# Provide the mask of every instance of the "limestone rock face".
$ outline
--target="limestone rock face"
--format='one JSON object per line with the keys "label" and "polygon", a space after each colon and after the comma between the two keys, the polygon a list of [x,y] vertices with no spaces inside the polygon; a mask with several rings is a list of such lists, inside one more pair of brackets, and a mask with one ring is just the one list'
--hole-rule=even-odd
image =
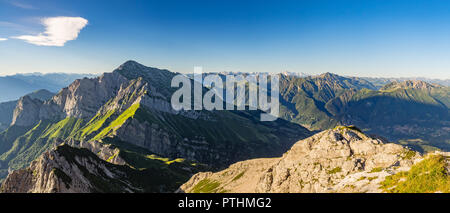
{"label": "limestone rock face", "polygon": [[11,125],[24,126],[32,126],[37,124],[40,120],[55,119],[64,119],[64,114],[59,108],[56,104],[50,101],[43,102],[37,99],[32,99],[27,96],[25,96],[19,100],[13,114],[13,119]]}
{"label": "limestone rock face", "polygon": [[195,175],[186,183],[180,187],[180,191],[187,192],[202,192],[202,184],[214,182],[218,185],[215,192],[279,193],[289,192],[293,193],[302,192],[308,193],[325,192],[380,192],[378,184],[387,176],[397,172],[406,170],[421,158],[420,154],[399,145],[384,142],[379,139],[369,137],[356,129],[345,127],[338,127],[332,130],[326,130],[306,139],[299,141],[286,153],[280,158],[258,159],[240,162],[232,165],[227,169],[217,173],[200,173]]}
{"label": "limestone rock face", "polygon": [[112,73],[106,73],[96,78],[86,78],[75,80],[74,82],[47,101],[41,101],[28,96],[22,97],[18,102],[13,117],[11,125],[26,126],[36,125],[41,120],[60,120],[68,117],[72,117],[84,119],[90,119],[98,113],[105,112],[109,110],[123,111],[135,103],[139,103],[148,108],[158,111],[181,115],[192,118],[198,118],[200,113],[173,110],[170,103],[170,96],[172,88],[169,87],[171,78],[176,74],[165,70],[161,70],[154,68],[146,67],[136,62],[129,61],[122,65]]}
{"label": "limestone rock face", "polygon": [[25,126],[30,126],[34,124],[40,120],[39,113],[40,115],[40,109],[43,104],[43,102],[39,100],[35,99],[32,99],[32,98],[28,96],[23,96],[25,97],[20,98],[14,110],[13,115],[12,125]]}
{"label": "limestone rock face", "polygon": [[116,95],[117,91],[122,84],[128,81],[126,78],[117,73],[106,73],[97,78],[91,79],[85,78],[76,80],[68,87],[61,90],[57,95],[53,97],[52,102],[59,106],[66,115],[67,117],[88,118],[94,116],[99,108]]}
{"label": "limestone rock face", "polygon": [[68,87],[64,88],[50,100],[43,102],[26,96],[20,99],[14,112],[12,125],[25,126],[35,125],[39,120],[52,119],[56,120],[65,118],[66,117],[73,117],[87,119],[93,117],[97,112],[107,101],[116,96],[117,92],[122,84],[128,83],[128,80],[116,72],[112,73],[106,73],[99,77],[90,79],[89,78],[79,79],[75,81],[70,85]]}
{"label": "limestone rock face", "polygon": [[130,192],[140,191],[126,181],[126,175],[112,164],[110,164],[100,159],[88,150],[74,148],[67,145],[62,145],[53,150],[47,152],[42,155],[36,160],[32,162],[30,166],[24,169],[14,171],[7,176],[0,189],[0,192],[7,193],[76,193],[99,192],[111,191]]}
{"label": "limestone rock face", "polygon": [[73,147],[80,148],[84,148],[90,151],[95,154],[101,159],[110,163],[117,165],[125,165],[126,163],[119,155],[120,150],[118,148],[114,147],[110,144],[103,144],[96,141],[86,142],[88,141],[78,141],[73,139],[69,139],[64,142],[65,143]]}

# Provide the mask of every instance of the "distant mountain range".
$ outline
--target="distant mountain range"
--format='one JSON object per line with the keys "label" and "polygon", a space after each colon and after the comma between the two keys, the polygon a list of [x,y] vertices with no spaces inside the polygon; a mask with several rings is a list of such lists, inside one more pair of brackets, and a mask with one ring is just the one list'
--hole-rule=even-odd
{"label": "distant mountain range", "polygon": [[[280,78],[280,117],[284,119],[304,126],[313,131],[328,129],[340,125],[357,125],[370,134],[382,135],[390,140],[409,145],[420,151],[431,150],[437,148],[450,150],[450,134],[448,130],[450,126],[449,108],[450,104],[450,88],[442,85],[418,80],[392,81],[385,81],[386,84],[377,86],[365,78],[340,76],[332,73],[302,77],[285,73],[277,74]],[[226,73],[233,75],[249,75],[244,73]],[[225,81],[225,74],[218,73],[220,77]],[[258,77],[264,73],[253,73]],[[246,94],[248,101],[248,90]]]}
{"label": "distant mountain range", "polygon": [[67,86],[75,80],[86,77],[94,77],[97,75],[89,74],[80,74],[58,73],[45,74],[37,73],[32,73],[28,74],[18,74],[7,76],[0,76],[0,102],[12,101],[18,99],[26,94],[33,92],[37,90],[44,89],[56,93],[62,88]]}
{"label": "distant mountain range", "polygon": [[[398,78],[390,77],[392,78],[386,77],[362,77],[346,76],[342,77],[361,79],[371,83],[375,88],[379,89],[385,85],[393,82],[414,81],[421,81],[426,82],[432,84],[438,84],[444,86],[450,86],[450,79],[436,79],[421,77],[406,77]],[[300,77],[300,78],[320,76],[302,72],[290,72],[286,71],[278,73],[258,72],[221,72],[207,73],[207,74],[230,75],[247,75],[251,74],[255,75],[266,74],[281,74],[286,76],[295,77]],[[192,77],[190,73],[185,76]]]}
{"label": "distant mountain range", "polygon": [[433,79],[421,77],[400,78],[394,78],[366,77],[361,77],[364,79],[370,82],[376,86],[376,87],[380,88],[387,84],[394,82],[401,82],[410,80],[421,81],[422,81],[433,84],[438,84],[444,86],[450,86],[450,78],[448,79]]}
{"label": "distant mountain range", "polygon": [[[174,111],[169,100],[176,89],[171,87],[171,80],[177,73],[145,66],[134,61],[128,61],[110,73],[105,73],[98,77],[75,80],[50,98],[38,99],[28,96],[21,97],[14,108],[11,123],[0,135],[0,179],[5,178],[0,190],[4,192],[173,192],[185,183],[184,191],[203,192],[207,189],[218,189],[213,192],[240,191],[232,186],[222,188],[224,181],[231,183],[241,178],[258,182],[258,192],[277,192],[292,188],[292,192],[302,191],[292,185],[297,184],[306,186],[304,191],[319,192],[332,187],[338,191],[346,191],[345,186],[335,185],[348,175],[355,174],[360,170],[369,173],[374,169],[397,172],[394,166],[412,167],[414,159],[422,158],[416,151],[421,153],[438,149],[450,151],[450,87],[416,80],[388,82],[379,86],[364,78],[345,77],[330,73],[314,76],[303,76],[280,74],[280,119],[273,122],[260,122],[259,117],[260,111]],[[204,171],[218,172],[233,164],[238,165],[222,173],[200,173],[188,182],[192,175]],[[297,178],[302,174],[294,172],[305,169],[310,172],[308,177],[290,180],[290,175]],[[259,170],[251,174],[265,179],[251,179],[245,172],[246,168]],[[255,158],[271,158],[262,161],[256,160],[251,163],[234,163]],[[399,145],[381,145],[387,141],[409,146],[414,151]],[[390,172],[378,173],[379,183]],[[296,143],[322,130],[326,131],[300,142]],[[282,185],[287,179],[290,184]],[[290,152],[279,158],[291,148]]]}

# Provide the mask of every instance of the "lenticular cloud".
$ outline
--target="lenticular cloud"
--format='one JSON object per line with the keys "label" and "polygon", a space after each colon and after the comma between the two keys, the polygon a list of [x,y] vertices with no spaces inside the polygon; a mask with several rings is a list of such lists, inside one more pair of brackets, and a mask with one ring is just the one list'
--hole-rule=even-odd
{"label": "lenticular cloud", "polygon": [[81,17],[53,17],[49,18],[45,18],[41,20],[42,23],[45,27],[45,32],[41,33],[37,35],[25,35],[14,37],[14,38],[23,40],[29,43],[34,44],[40,46],[64,46],[67,41],[75,40],[82,29],[87,25],[88,22],[89,21]]}

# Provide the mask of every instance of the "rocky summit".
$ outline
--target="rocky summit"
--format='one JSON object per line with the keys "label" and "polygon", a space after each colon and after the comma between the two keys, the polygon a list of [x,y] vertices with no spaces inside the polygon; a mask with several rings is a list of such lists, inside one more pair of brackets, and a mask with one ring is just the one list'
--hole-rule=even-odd
{"label": "rocky summit", "polygon": [[[222,171],[216,173],[204,172],[196,174],[186,183],[182,185],[178,191],[194,193],[209,192],[254,193],[294,193],[355,192],[382,192],[392,190],[398,186],[387,181],[392,180],[394,175],[402,174],[407,182],[407,172],[416,166],[421,166],[419,162],[425,162],[428,158],[403,146],[391,143],[387,143],[381,139],[367,136],[355,127],[339,126],[333,129],[321,132],[309,138],[297,142],[289,151],[279,158],[254,159],[237,163]],[[448,157],[450,153],[435,154],[443,157],[443,179],[446,186],[449,182],[448,171]],[[425,184],[430,184],[435,177],[431,177],[427,180],[423,180]],[[395,183],[400,184],[401,180]]]}

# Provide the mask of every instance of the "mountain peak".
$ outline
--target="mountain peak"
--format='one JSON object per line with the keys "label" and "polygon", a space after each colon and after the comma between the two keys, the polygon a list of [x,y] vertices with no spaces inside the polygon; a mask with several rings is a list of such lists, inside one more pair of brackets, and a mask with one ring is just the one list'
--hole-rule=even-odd
{"label": "mountain peak", "polygon": [[319,77],[328,78],[341,77],[338,75],[333,73],[327,72],[325,73],[324,73],[320,75],[319,76]]}
{"label": "mountain peak", "polygon": [[313,81],[315,85],[319,88],[331,88],[336,91],[336,90],[345,89],[349,89],[351,88],[359,90],[365,88],[375,90],[376,88],[374,85],[367,81],[363,79],[352,77],[346,77],[335,74],[333,73],[327,72],[322,74],[309,77],[306,77],[307,80],[309,80]]}
{"label": "mountain peak", "polygon": [[343,76],[340,76],[336,74],[328,72],[321,74],[313,77],[313,78],[327,81],[338,81],[343,78],[341,77]]}
{"label": "mountain peak", "polygon": [[[126,77],[130,79],[134,79],[139,77],[143,77],[145,79],[152,76],[154,77],[160,75],[169,75],[170,71],[164,69],[160,69],[152,67],[148,67],[133,60],[128,60],[117,68],[114,72],[117,72]],[[174,75],[173,72],[172,75]]]}
{"label": "mountain peak", "polygon": [[121,70],[138,69],[146,68],[147,67],[133,60],[129,60],[127,61],[121,65],[120,65],[118,69]]}

